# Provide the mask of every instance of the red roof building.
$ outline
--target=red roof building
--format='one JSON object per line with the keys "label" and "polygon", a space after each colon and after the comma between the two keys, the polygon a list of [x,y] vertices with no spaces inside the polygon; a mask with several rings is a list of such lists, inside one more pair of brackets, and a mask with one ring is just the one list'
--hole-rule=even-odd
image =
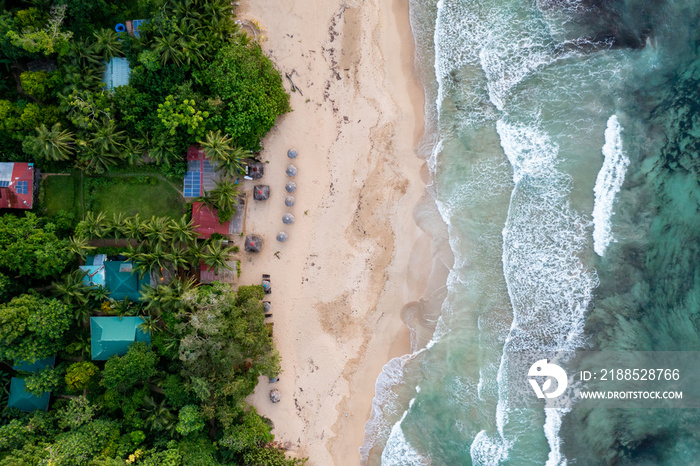
{"label": "red roof building", "polygon": [[193,202],[192,218],[195,228],[193,229],[198,233],[200,238],[206,239],[210,238],[213,233],[218,233],[222,235],[230,235],[230,220],[222,224],[219,221],[217,210],[205,205],[201,202]]}
{"label": "red roof building", "polygon": [[24,163],[2,162],[0,165],[0,208],[25,209],[31,209],[33,205],[34,179],[34,167],[32,163]]}

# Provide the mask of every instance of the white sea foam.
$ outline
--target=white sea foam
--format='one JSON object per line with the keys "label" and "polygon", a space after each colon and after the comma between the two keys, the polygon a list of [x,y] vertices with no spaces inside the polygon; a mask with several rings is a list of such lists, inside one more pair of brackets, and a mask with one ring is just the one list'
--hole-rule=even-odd
{"label": "white sea foam", "polygon": [[[501,439],[497,444],[498,448],[507,450],[514,440],[508,435],[508,425],[511,421],[507,395],[508,353],[513,351],[536,350],[566,351],[579,347],[584,343],[584,320],[597,280],[595,273],[584,266],[578,256],[585,246],[587,221],[571,208],[567,199],[571,188],[571,178],[557,169],[558,146],[534,124],[512,123],[503,118],[497,125],[502,147],[513,168],[513,177],[516,185],[512,193],[507,222],[503,232],[503,264],[508,290],[513,308],[513,319],[498,374],[499,398],[497,409],[497,427]],[[559,428],[563,410],[548,412],[544,432],[551,449],[549,458],[559,464],[565,461],[560,452]]]}
{"label": "white sea foam", "polygon": [[594,228],[593,236],[594,240],[594,250],[599,256],[603,256],[607,247],[613,240],[611,229],[611,219],[614,213],[613,208],[615,197],[620,190],[624,180],[626,171],[630,161],[624,154],[621,135],[622,129],[616,115],[612,115],[608,120],[605,132],[605,143],[602,150],[604,157],[604,162],[598,174],[594,188],[595,200],[593,212]]}
{"label": "white sea foam", "polygon": [[404,369],[406,364],[425,350],[421,349],[417,352],[392,359],[384,366],[375,384],[375,395],[373,399],[370,417],[365,425],[363,444],[360,448],[360,463],[364,465],[367,463],[371,449],[376,445],[388,440],[392,429],[391,418],[396,419],[402,408],[398,395],[394,389],[398,386],[404,384]]}
{"label": "white sea foam", "polygon": [[550,452],[545,466],[566,466],[567,462],[561,453],[561,440],[559,436],[563,416],[568,410],[556,408],[545,408],[545,423],[544,428],[546,437],[550,447]]}
{"label": "white sea foam", "polygon": [[405,437],[401,425],[413,404],[415,398],[409,402],[409,409],[406,410],[399,421],[395,423],[391,430],[390,436],[382,453],[381,460],[382,466],[421,466],[430,464],[429,460],[421,455],[413,448]]}

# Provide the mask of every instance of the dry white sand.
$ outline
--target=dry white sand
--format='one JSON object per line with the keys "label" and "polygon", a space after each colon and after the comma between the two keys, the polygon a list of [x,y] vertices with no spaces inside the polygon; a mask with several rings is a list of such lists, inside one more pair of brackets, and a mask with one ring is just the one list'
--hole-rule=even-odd
{"label": "dry white sand", "polygon": [[[423,160],[418,158],[414,149],[423,129],[423,90],[414,73],[414,53],[406,0],[242,0],[237,18],[255,21],[264,29],[262,47],[283,73],[295,71],[292,78],[301,91],[290,94],[294,111],[280,118],[265,140],[261,159],[268,161],[262,183],[271,186],[271,198],[263,202],[254,201],[249,191],[245,231],[264,237],[263,251],[258,254],[243,254],[241,284],[259,283],[262,272],[271,274],[274,339],[283,359],[280,381],[272,386],[263,378],[249,401],[274,422],[274,435],[292,455],[310,458],[310,465],[358,464],[364,425],[369,416],[376,378],[388,359],[410,352],[408,330],[400,318],[401,306],[422,296],[430,269],[429,241],[413,222],[412,211],[425,189],[420,173]],[[285,168],[292,162],[298,169],[295,207],[285,208]],[[281,390],[281,402],[272,405],[268,396],[272,387]],[[281,218],[286,211],[297,217],[293,225],[283,225]],[[290,234],[287,243],[279,243],[274,238],[281,229]],[[298,159],[290,160],[285,153],[291,148],[298,150]]]}

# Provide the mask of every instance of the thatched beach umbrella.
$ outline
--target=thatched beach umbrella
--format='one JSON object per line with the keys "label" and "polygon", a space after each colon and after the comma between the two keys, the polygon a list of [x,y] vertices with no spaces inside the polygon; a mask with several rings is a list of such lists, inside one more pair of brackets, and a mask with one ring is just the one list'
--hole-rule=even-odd
{"label": "thatched beach umbrella", "polygon": [[254,188],[254,199],[257,200],[266,200],[269,198],[270,194],[270,190],[269,186],[265,185],[255,185]]}
{"label": "thatched beach umbrella", "polygon": [[281,397],[279,390],[275,389],[274,389],[270,391],[270,399],[273,403],[277,403],[280,401]]}
{"label": "thatched beach umbrella", "polygon": [[278,233],[276,237],[277,241],[282,242],[286,242],[288,238],[288,234],[286,232],[282,231]]}
{"label": "thatched beach umbrella", "polygon": [[245,251],[248,252],[256,252],[254,253],[260,252],[262,245],[262,238],[257,235],[248,235],[245,239]]}
{"label": "thatched beach umbrella", "polygon": [[291,213],[287,213],[283,215],[282,220],[284,224],[290,224],[294,223],[295,218],[294,217]]}
{"label": "thatched beach umbrella", "polygon": [[292,177],[296,176],[297,172],[297,168],[293,165],[289,165],[287,169],[286,170],[287,175],[291,177]]}
{"label": "thatched beach umbrella", "polygon": [[289,207],[293,206],[295,204],[295,200],[293,196],[287,196],[285,199],[285,205]]}
{"label": "thatched beach umbrella", "polygon": [[243,161],[247,167],[247,176],[253,179],[259,179],[263,177],[264,173],[264,164],[252,158],[247,158]]}
{"label": "thatched beach umbrella", "polygon": [[288,157],[292,159],[296,158],[297,156],[298,155],[296,150],[292,149],[289,149],[287,153]]}
{"label": "thatched beach umbrella", "polygon": [[296,184],[292,181],[291,181],[286,184],[285,188],[287,192],[292,193],[296,190]]}

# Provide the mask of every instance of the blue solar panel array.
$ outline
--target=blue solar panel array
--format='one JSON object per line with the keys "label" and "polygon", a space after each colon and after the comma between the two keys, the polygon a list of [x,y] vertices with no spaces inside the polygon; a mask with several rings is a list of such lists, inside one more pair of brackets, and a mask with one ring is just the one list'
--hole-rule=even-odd
{"label": "blue solar panel array", "polygon": [[20,181],[16,183],[15,188],[17,193],[20,194],[27,194],[28,192],[28,182],[26,181]]}
{"label": "blue solar panel array", "polygon": [[200,172],[188,171],[185,176],[184,183],[184,197],[196,197],[200,196],[201,187],[200,180]]}

